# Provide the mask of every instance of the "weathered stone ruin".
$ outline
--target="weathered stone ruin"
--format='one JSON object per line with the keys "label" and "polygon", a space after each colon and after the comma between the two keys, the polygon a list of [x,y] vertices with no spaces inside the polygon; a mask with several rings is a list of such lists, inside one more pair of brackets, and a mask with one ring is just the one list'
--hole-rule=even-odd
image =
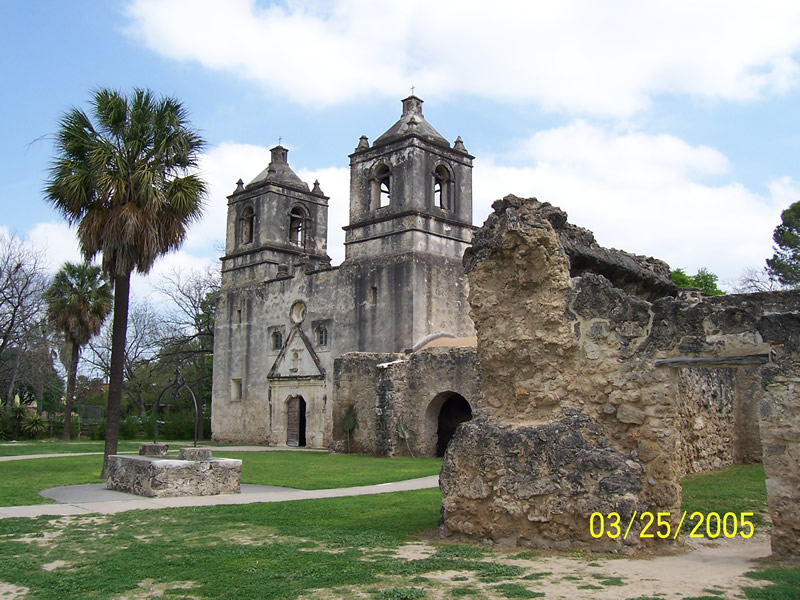
{"label": "weathered stone ruin", "polygon": [[567,223],[566,213],[548,204],[509,196],[498,202],[463,258],[469,276],[471,313],[477,332],[483,398],[475,419],[460,426],[446,454],[441,477],[443,504],[441,531],[444,535],[555,549],[618,550],[626,546],[674,544],[672,540],[638,537],[645,522],[635,519],[627,538],[591,537],[591,514],[618,512],[625,528],[634,514],[670,512],[673,529],[680,520],[681,490],[678,480],[684,475],[762,459],[766,470],[774,555],[800,556],[800,375],[798,352],[800,341],[800,293],[788,292],[707,298],[679,292],[669,279],[669,267],[661,261],[599,247],[590,232]]}

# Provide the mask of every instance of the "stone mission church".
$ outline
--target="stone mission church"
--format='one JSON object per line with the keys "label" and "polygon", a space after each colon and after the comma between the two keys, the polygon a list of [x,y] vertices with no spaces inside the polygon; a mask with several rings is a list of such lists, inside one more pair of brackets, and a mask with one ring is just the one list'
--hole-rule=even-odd
{"label": "stone mission church", "polygon": [[214,355],[212,427],[214,440],[323,448],[342,438],[341,415],[350,406],[356,407],[359,425],[352,437],[358,451],[388,454],[416,451],[429,455],[443,452],[442,437],[471,415],[479,396],[473,329],[461,256],[472,241],[472,159],[459,136],[452,145],[422,117],[422,100],[413,95],[402,101],[402,117],[371,144],[363,135],[350,158],[350,208],[343,264],[334,268],[327,253],[328,199],[316,181],[311,188],[290,169],[286,147],[272,147],[270,165],[246,185],[240,180],[228,203],[225,255],[222,259],[222,291],[217,308]]}

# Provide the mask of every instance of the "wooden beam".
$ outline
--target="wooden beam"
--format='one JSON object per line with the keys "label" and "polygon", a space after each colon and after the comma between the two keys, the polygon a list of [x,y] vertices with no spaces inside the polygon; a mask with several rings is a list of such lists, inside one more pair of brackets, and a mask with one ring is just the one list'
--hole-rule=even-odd
{"label": "wooden beam", "polygon": [[754,354],[750,355],[721,357],[702,357],[698,358],[686,357],[678,357],[655,360],[655,367],[699,367],[703,368],[747,366],[768,364],[770,358],[769,354]]}

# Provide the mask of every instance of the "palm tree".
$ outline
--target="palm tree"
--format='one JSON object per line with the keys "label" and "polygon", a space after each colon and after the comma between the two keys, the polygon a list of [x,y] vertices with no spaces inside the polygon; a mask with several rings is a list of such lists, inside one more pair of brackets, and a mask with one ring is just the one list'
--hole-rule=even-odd
{"label": "palm tree", "polygon": [[63,433],[63,440],[70,440],[71,413],[75,392],[78,364],[82,349],[94,335],[98,334],[112,307],[112,295],[109,283],[105,280],[101,268],[87,263],[79,264],[66,262],[56,274],[45,293],[45,298],[48,305],[48,316],[57,331],[62,333],[70,353],[68,367],[65,414]]}
{"label": "palm tree", "polygon": [[159,256],[180,247],[189,225],[201,216],[206,187],[203,181],[193,173],[205,141],[188,125],[186,109],[174,98],[156,98],[150,90],[136,89],[128,98],[113,90],[101,89],[94,93],[91,104],[94,122],[80,109],[74,108],[62,116],[56,138],[58,155],[51,168],[45,189],[46,199],[73,225],[77,224],[77,234],[82,253],[87,260],[102,253],[102,270],[110,277],[114,290],[114,308],[104,467],[103,476],[107,475],[108,456],[117,452],[122,391],[123,367],[131,272],[147,273]]}

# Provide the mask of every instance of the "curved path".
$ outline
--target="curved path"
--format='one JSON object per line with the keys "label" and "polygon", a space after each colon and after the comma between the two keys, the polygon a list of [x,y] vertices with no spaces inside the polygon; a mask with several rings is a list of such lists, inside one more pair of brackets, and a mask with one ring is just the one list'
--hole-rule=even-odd
{"label": "curved path", "polygon": [[268,486],[242,484],[242,493],[210,496],[169,497],[165,498],[148,498],[122,492],[106,490],[104,483],[59,487],[45,490],[40,494],[61,503],[54,504],[8,507],[0,507],[0,518],[75,515],[94,513],[111,514],[132,510],[217,505],[229,505],[354,496],[433,488],[438,487],[438,474],[422,478],[367,486],[317,490],[305,490]]}
{"label": "curved path", "polygon": [[[422,478],[365,486],[317,490],[305,490],[263,485],[241,484],[241,493],[210,496],[193,496],[158,498],[149,498],[112,490],[107,490],[104,483],[65,486],[43,490],[40,495],[55,500],[58,504],[0,507],[0,518],[77,515],[94,513],[111,514],[132,510],[198,506],[246,504],[365,495],[432,488],[438,487],[438,474]],[[0,457],[0,461],[100,454],[104,453],[88,452],[84,453],[73,453],[22,455]],[[287,450],[281,447],[244,446],[219,447],[218,451],[256,451]],[[315,450],[299,449],[306,452]]]}

